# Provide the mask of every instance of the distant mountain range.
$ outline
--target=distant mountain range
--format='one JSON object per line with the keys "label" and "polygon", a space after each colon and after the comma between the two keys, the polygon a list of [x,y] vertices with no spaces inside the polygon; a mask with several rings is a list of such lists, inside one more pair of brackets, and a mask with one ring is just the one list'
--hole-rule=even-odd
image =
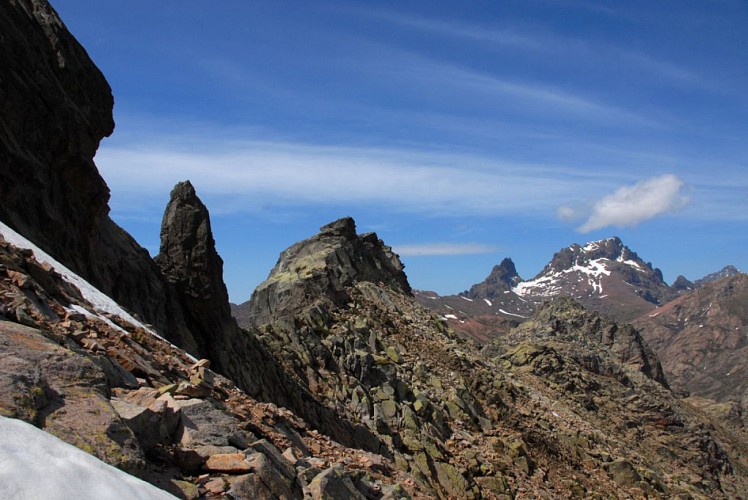
{"label": "distant mountain range", "polygon": [[525,280],[518,275],[513,261],[508,257],[493,268],[484,281],[457,295],[441,296],[433,292],[416,290],[415,295],[418,302],[442,315],[455,330],[482,342],[502,333],[522,322],[543,302],[561,296],[570,296],[587,308],[604,314],[618,321],[630,322],[687,292],[726,276],[733,276],[740,273],[734,266],[728,266],[693,283],[681,276],[671,286],[665,282],[661,271],[641,258],[616,236],[582,245],[575,243],[558,251],[544,268],[533,279]]}

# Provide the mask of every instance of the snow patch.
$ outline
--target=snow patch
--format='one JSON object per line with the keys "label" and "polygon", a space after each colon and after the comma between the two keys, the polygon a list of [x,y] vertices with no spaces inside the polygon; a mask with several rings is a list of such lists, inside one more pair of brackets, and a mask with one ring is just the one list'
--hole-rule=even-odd
{"label": "snow patch", "polygon": [[610,261],[607,258],[589,260],[586,265],[574,264],[572,267],[550,274],[543,275],[533,280],[525,281],[518,284],[512,289],[518,296],[536,295],[547,297],[554,296],[561,292],[562,288],[561,284],[568,281],[566,275],[573,273],[578,273],[577,281],[582,281],[583,277],[587,276],[587,283],[592,287],[593,291],[601,295],[603,294],[603,289],[601,280],[603,276],[609,276],[612,272],[606,268],[605,263]]}
{"label": "snow patch", "polygon": [[484,299],[484,300],[489,307],[493,306],[492,305],[492,302],[490,300],[486,299]]}
{"label": "snow patch", "polygon": [[77,304],[71,304],[69,310],[77,312],[85,316],[90,319],[94,319],[102,321],[110,327],[123,333],[129,336],[129,333],[118,325],[113,322],[105,316],[94,313]]}
{"label": "snow patch", "polygon": [[95,500],[113,498],[121,500],[158,499],[175,499],[172,495],[113,467],[48,433],[20,420],[0,416],[0,498],[13,498],[75,500]]}
{"label": "snow patch", "polygon": [[586,253],[588,253],[596,250],[599,249],[599,242],[589,242],[581,249]]}
{"label": "snow patch", "polygon": [[474,302],[472,301],[474,300],[467,297],[463,296],[459,296],[463,299],[470,302]]}
{"label": "snow patch", "polygon": [[526,316],[508,312],[502,309],[498,310],[503,314],[508,315],[518,317],[526,319],[528,317]]}
{"label": "snow patch", "polygon": [[443,316],[445,320],[446,319],[454,319],[454,320],[458,319],[456,315],[452,314],[447,314]]}
{"label": "snow patch", "polygon": [[638,271],[641,272],[645,272],[645,270],[638,262],[631,260],[624,260],[623,256],[621,254],[616,260],[617,262],[622,263],[634,268]]}

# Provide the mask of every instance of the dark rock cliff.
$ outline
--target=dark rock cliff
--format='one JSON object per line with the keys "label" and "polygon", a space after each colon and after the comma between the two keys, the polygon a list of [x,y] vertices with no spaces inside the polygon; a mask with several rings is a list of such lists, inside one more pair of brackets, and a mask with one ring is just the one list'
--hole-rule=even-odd
{"label": "dark rock cliff", "polygon": [[108,217],[109,190],[92,160],[100,141],[111,133],[114,127],[112,116],[113,99],[109,85],[84,50],[68,31],[52,7],[44,0],[20,0],[0,4],[0,183],[0,219],[129,309],[157,327],[166,336],[191,352],[196,352],[195,334],[185,326],[178,301],[147,252]]}
{"label": "dark rock cliff", "polygon": [[45,0],[21,0],[0,5],[0,218],[116,301],[152,325],[167,338],[194,355],[210,358],[216,370],[229,376],[252,396],[292,408],[299,414],[309,415],[311,424],[341,441],[377,449],[376,441],[346,422],[338,422],[330,411],[322,407],[287,376],[252,335],[239,329],[231,316],[222,274],[222,264],[214,248],[207,211],[187,183],[177,187],[165,215],[159,264],[108,216],[109,191],[92,160],[100,141],[113,130],[111,89],[98,69]]}
{"label": "dark rock cliff", "polygon": [[240,329],[231,314],[227,291],[223,279],[223,262],[216,250],[208,210],[199,198],[190,182],[185,180],[174,187],[162,221],[160,253],[155,260],[176,292],[185,320],[191,331],[200,333],[196,338],[199,355],[211,360],[212,366],[216,371],[232,379],[251,396],[292,409],[317,428],[343,443],[380,452],[381,444],[366,428],[340,419],[329,409],[319,404],[306,389],[288,375],[274,357],[256,337],[256,331]]}

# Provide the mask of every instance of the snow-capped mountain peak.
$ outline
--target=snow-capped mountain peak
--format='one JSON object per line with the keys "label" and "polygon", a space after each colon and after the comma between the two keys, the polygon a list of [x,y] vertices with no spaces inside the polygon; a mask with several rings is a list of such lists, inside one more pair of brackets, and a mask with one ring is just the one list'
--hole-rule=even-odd
{"label": "snow-capped mountain peak", "polygon": [[671,294],[672,290],[663,280],[662,273],[643,260],[617,237],[610,238],[589,242],[584,245],[574,244],[557,252],[541,272],[532,279],[521,282],[512,287],[512,291],[521,297],[534,302],[538,302],[562,295],[568,295],[596,309],[606,309],[603,303],[607,301],[640,303],[643,308],[652,307]]}

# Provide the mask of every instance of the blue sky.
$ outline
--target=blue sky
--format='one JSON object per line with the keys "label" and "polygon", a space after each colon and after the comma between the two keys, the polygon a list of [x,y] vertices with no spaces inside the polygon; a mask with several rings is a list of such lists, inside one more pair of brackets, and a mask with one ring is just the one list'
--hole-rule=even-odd
{"label": "blue sky", "polygon": [[400,254],[413,287],[456,294],[482,279],[505,255],[513,258],[522,277],[531,279],[561,247],[614,235],[661,270],[670,282],[680,273],[693,280],[731,263],[748,271],[748,3],[739,0],[610,2],[545,0],[452,2],[442,1],[268,1],[176,2],[51,0],[63,20],[105,74],[115,94],[115,134],[103,142],[95,161],[111,189],[112,217],[154,255],[158,250],[160,220],[172,185],[189,178],[211,211],[215,240],[225,262],[224,275],[233,302],[243,302],[265,277],[284,248],[315,233],[320,225],[349,214],[356,219],[359,232],[374,231]]}

